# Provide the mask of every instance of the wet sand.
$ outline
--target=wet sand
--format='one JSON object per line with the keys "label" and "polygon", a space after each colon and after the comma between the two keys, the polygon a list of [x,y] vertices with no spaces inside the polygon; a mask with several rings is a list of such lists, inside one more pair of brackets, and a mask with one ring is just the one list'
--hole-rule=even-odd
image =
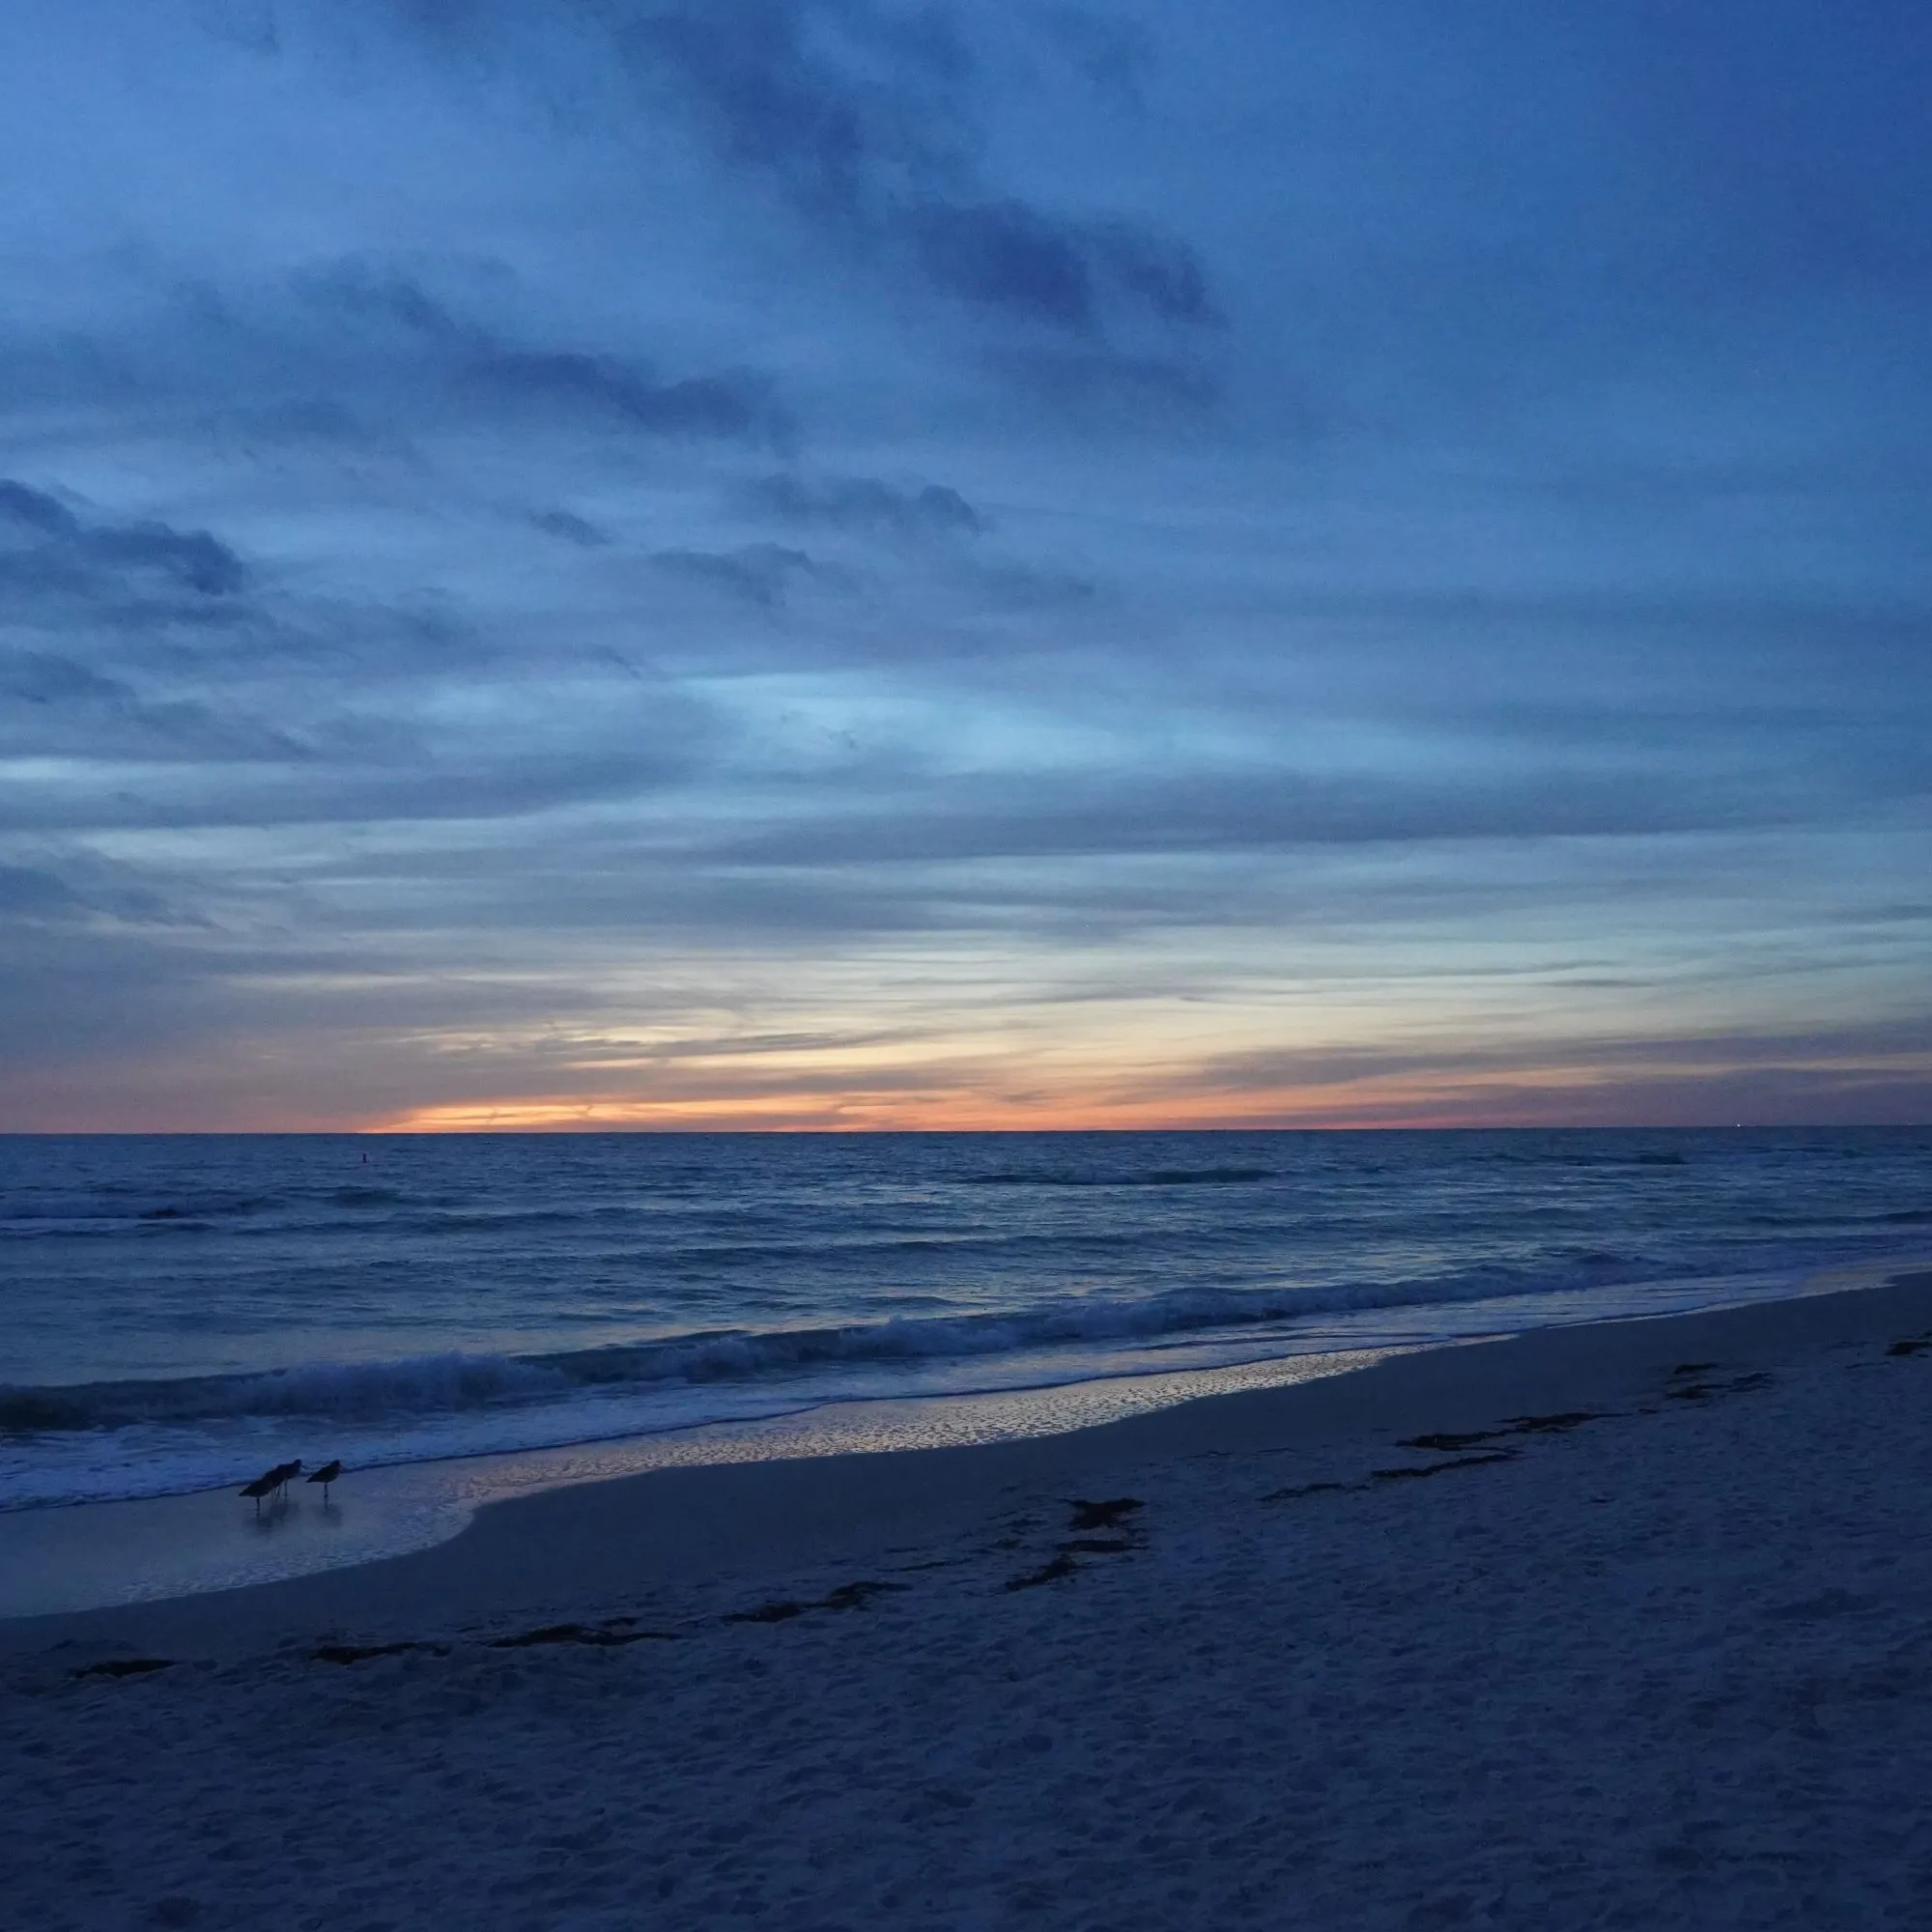
{"label": "wet sand", "polygon": [[1932,1831],[1918,1797],[1932,1763],[1932,1273],[1873,1290],[1410,1354],[1322,1382],[1214,1398],[1071,1435],[962,1449],[668,1470],[492,1505],[452,1542],[401,1558],[241,1591],[0,1625],[0,1862],[23,1923],[367,1926],[895,1925],[1804,1925],[1911,1922],[1932,1910]]}

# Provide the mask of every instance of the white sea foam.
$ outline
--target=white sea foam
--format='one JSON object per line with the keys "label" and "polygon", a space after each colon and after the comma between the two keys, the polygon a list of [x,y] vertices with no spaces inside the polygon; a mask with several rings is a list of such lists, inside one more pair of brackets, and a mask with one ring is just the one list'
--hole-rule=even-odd
{"label": "white sea foam", "polygon": [[[265,1379],[279,1389],[283,1406],[242,1406],[186,1420],[140,1421],[0,1439],[0,1510],[179,1493],[239,1484],[292,1455],[314,1463],[335,1456],[364,1469],[674,1435],[727,1424],[753,1423],[834,1406],[902,1403],[909,1398],[1036,1395],[1081,1386],[1331,1353],[1442,1345],[1472,1337],[1632,1315],[1657,1315],[1785,1295],[1801,1290],[1796,1276],[1759,1274],[1633,1285],[1613,1296],[1580,1292],[1518,1294],[1420,1304],[1339,1306],[1268,1326],[1165,1331],[1133,1348],[1080,1342],[911,1358],[875,1355],[822,1362],[782,1376],[577,1381],[514,1361],[458,1358],[307,1370],[286,1378],[237,1378],[238,1389]],[[495,1388],[498,1399],[461,1402]]]}
{"label": "white sea foam", "polygon": [[1404,1345],[1787,1288],[1812,1269],[1893,1249],[1932,1211],[1932,1134],[1174,1135],[726,1138],[531,1137],[396,1145],[329,1139],[0,1144],[0,1233],[20,1236],[0,1277],[0,1506],[166,1492],[239,1480],[290,1454],[346,1454],[364,1465],[666,1432],[839,1402],[1035,1388],[1345,1348]]}
{"label": "white sea foam", "polygon": [[[1612,1257],[1526,1282],[1514,1270],[1492,1267],[1414,1280],[1292,1285],[1269,1290],[1183,1289],[1151,1296],[1065,1296],[998,1313],[891,1319],[882,1321],[689,1334],[520,1356],[447,1351],[388,1361],[298,1364],[262,1374],[0,1387],[0,1427],[20,1434],[171,1421],[185,1423],[233,1416],[344,1418],[405,1416],[551,1400],[581,1388],[613,1389],[663,1382],[705,1384],[752,1381],[828,1365],[863,1365],[1001,1356],[1059,1346],[1166,1338],[1264,1328],[1336,1313],[1402,1309],[1424,1321],[1428,1312],[1510,1294],[1560,1296],[1609,1284],[1619,1272]],[[1624,1266],[1620,1286],[1633,1290],[1648,1278]]]}

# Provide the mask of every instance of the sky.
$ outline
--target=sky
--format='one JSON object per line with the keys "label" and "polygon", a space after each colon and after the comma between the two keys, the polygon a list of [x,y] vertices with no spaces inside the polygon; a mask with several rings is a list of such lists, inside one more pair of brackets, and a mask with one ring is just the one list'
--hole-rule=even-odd
{"label": "sky", "polygon": [[10,0],[0,26],[0,1130],[1169,1126],[1926,1122],[1932,1115],[1932,14],[1919,0]]}

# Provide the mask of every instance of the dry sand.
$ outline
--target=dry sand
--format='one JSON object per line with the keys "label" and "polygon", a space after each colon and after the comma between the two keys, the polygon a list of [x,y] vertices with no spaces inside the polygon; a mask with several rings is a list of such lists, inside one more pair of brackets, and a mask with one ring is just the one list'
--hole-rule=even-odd
{"label": "dry sand", "polygon": [[671,1471],[500,1504],[441,1548],[283,1585],[0,1627],[0,1924],[55,1927],[896,1927],[1869,1926],[1932,1923],[1932,1274],[1879,1289],[1653,1322],[1605,1324],[1406,1357],[1324,1383],[1219,1398],[1068,1436],[968,1450]]}

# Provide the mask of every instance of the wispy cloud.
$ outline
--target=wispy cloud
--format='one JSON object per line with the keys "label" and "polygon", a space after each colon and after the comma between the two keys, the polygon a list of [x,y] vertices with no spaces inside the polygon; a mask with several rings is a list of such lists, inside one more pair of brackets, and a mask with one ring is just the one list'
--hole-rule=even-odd
{"label": "wispy cloud", "polygon": [[1671,16],[1618,0],[1577,22],[1507,5],[1267,6],[975,9],[902,0],[224,2],[28,0],[0,15],[0,1124],[301,1124],[376,1120],[834,1124],[1923,1116],[1932,853],[1932,499],[1927,35],[1904,3]]}

